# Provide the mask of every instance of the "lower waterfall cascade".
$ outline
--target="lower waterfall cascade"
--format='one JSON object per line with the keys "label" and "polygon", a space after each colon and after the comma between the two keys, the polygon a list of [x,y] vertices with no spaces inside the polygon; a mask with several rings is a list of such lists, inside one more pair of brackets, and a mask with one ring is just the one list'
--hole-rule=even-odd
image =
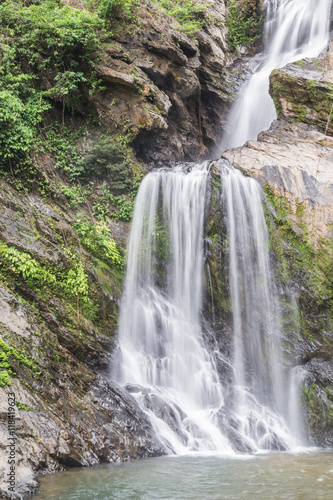
{"label": "lower waterfall cascade", "polygon": [[235,345],[232,363],[234,375],[232,397],[226,398],[224,385],[216,366],[214,355],[205,344],[202,328],[203,276],[205,258],[204,251],[204,226],[209,178],[209,164],[195,165],[188,173],[186,167],[169,172],[163,170],[150,173],[143,180],[137,198],[128,253],[128,266],[120,318],[119,349],[113,375],[137,400],[140,406],[149,416],[156,433],[168,453],[219,452],[231,455],[237,452],[253,452],[264,449],[287,450],[297,444],[287,425],[288,416],[285,393],[288,380],[283,373],[280,339],[278,300],[274,290],[274,276],[269,261],[267,231],[261,200],[260,186],[255,180],[245,177],[226,162],[220,161],[217,165],[221,172],[222,187],[221,204],[227,215],[230,263],[229,268]]}
{"label": "lower waterfall cascade", "polygon": [[[128,251],[126,280],[120,314],[119,345],[114,361],[112,377],[133,394],[142,410],[148,415],[157,436],[168,454],[185,454],[193,452],[214,452],[230,456],[238,452],[253,453],[263,450],[289,450],[302,446],[302,420],[299,412],[297,374],[283,359],[282,339],[283,335],[279,299],[269,249],[269,238],[263,209],[261,188],[258,182],[243,175],[224,159],[214,163],[221,176],[220,201],[227,233],[229,290],[224,290],[231,303],[233,336],[233,352],[229,361],[234,381],[228,386],[218,370],[213,350],[206,343],[203,328],[203,312],[205,253],[205,220],[209,203],[210,164],[180,165],[172,170],[160,169],[147,174],[141,184],[136,201]],[[228,133],[223,140],[223,149],[241,145],[269,126],[275,116],[274,105],[268,93],[269,74],[274,69],[301,58],[318,55],[327,43],[332,0],[269,0],[265,2],[267,12],[265,31],[266,47],[264,53],[253,58],[253,75],[243,88],[230,116]]]}

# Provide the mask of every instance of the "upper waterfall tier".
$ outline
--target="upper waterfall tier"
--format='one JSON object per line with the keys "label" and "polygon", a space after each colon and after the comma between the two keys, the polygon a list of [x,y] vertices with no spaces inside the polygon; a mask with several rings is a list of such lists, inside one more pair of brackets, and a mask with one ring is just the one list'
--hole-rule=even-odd
{"label": "upper waterfall tier", "polygon": [[249,81],[244,84],[230,114],[226,133],[222,141],[222,149],[224,150],[243,145],[247,140],[255,140],[259,132],[267,130],[276,116],[274,104],[269,94],[269,75],[275,69],[281,68],[287,64],[308,57],[317,57],[328,43],[330,19],[332,7],[332,0],[266,0],[267,19],[265,26],[265,51],[253,59],[253,73]]}

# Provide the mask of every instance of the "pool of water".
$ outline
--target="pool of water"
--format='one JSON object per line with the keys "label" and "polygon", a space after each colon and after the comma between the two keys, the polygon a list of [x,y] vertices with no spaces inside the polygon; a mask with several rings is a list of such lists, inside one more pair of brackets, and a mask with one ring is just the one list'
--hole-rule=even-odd
{"label": "pool of water", "polygon": [[36,500],[188,500],[278,500],[286,499],[295,500],[333,500],[333,449],[331,451],[294,454],[273,453],[245,458],[241,457],[232,459],[215,456],[191,456],[163,457],[113,465],[105,465],[87,469],[78,469],[41,478],[39,492],[36,496]]}

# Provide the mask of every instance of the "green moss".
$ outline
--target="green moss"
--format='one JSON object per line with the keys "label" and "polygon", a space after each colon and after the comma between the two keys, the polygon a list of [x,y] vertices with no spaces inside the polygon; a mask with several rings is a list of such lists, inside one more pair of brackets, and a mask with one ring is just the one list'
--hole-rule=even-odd
{"label": "green moss", "polygon": [[286,117],[289,121],[295,121],[314,125],[322,131],[326,133],[332,133],[331,117],[333,105],[333,85],[327,82],[321,82],[304,78],[294,77],[290,74],[280,70],[276,70],[272,72],[270,79],[271,83],[270,91],[279,117],[283,112],[281,101],[284,100],[288,102],[288,111]]}
{"label": "green moss", "polygon": [[277,261],[276,270],[276,277],[279,282],[287,284],[292,276],[306,288],[307,292],[302,292],[299,297],[300,305],[299,332],[311,341],[316,337],[324,341],[325,336],[322,332],[329,331],[333,332],[332,323],[328,320],[332,317],[333,281],[333,242],[329,237],[317,239],[316,247],[312,244],[307,230],[308,226],[305,219],[305,203],[296,202],[296,219],[297,233],[291,223],[291,212],[286,199],[275,194],[271,187],[267,184],[265,188],[266,199],[275,210],[276,216],[272,217],[268,208],[265,209],[267,224],[269,232],[271,249]]}
{"label": "green moss", "polygon": [[[228,291],[228,273],[225,274],[226,260],[228,253],[228,242],[224,225],[224,215],[222,211],[221,196],[221,179],[219,174],[213,173],[211,183],[211,201],[209,213],[207,233],[208,239],[208,262],[209,270],[206,277],[206,288],[211,293],[214,306],[214,313],[225,319],[226,315],[230,314],[231,309],[230,298]],[[212,313],[212,307],[211,300],[208,300],[206,306],[210,313]]]}
{"label": "green moss", "polygon": [[2,370],[0,373],[0,387],[4,387],[12,385],[11,384],[10,378],[9,374],[7,370]]}
{"label": "green moss", "polygon": [[308,110],[306,106],[301,104],[298,104],[294,106],[294,108],[295,116],[297,121],[302,123],[306,123],[307,119]]}
{"label": "green moss", "polygon": [[303,385],[302,404],[307,416],[305,421],[313,434],[320,433],[326,430],[333,428],[333,388],[329,386],[321,388],[314,384],[308,387]]}
{"label": "green moss", "polygon": [[15,401],[16,407],[21,410],[28,411],[32,411],[32,409],[28,406],[22,403],[19,403],[16,399]]}
{"label": "green moss", "polygon": [[240,0],[230,0],[228,3],[228,11],[226,23],[229,31],[228,36],[228,40],[231,50],[235,51],[238,45],[249,47],[262,36],[263,24],[263,18],[258,7],[255,2],[248,0],[238,1]]}

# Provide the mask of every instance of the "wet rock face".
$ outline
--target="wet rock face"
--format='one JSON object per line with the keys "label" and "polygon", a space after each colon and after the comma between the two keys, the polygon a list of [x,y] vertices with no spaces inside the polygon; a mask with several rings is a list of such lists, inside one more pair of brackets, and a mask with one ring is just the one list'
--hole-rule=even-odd
{"label": "wet rock face", "polygon": [[[88,277],[92,303],[99,311],[94,320],[82,317],[79,334],[75,322],[76,314],[69,298],[28,283],[5,260],[0,262],[2,276],[0,288],[0,374],[9,369],[11,386],[0,383],[0,498],[16,498],[29,493],[37,488],[36,473],[54,472],[68,468],[160,455],[163,451],[146,416],[139,408],[132,396],[116,384],[107,380],[111,352],[114,346],[115,322],[119,302],[120,286],[112,273],[116,270],[103,264],[102,274],[94,257],[82,249],[81,257]],[[19,193],[5,183],[0,185],[1,244],[30,254],[43,268],[61,271],[68,266],[66,247],[81,248],[75,229],[75,214],[58,200],[54,202],[43,200],[36,195]],[[8,468],[8,393],[15,393],[16,463],[16,497],[11,494],[5,481]],[[112,232],[119,243],[126,238],[126,224],[115,223]],[[104,379],[96,370],[104,370]]]}
{"label": "wet rock face", "polygon": [[269,131],[259,134],[257,141],[250,141],[243,147],[227,151],[222,155],[237,167],[246,171],[270,185],[278,196],[283,196],[289,203],[293,217],[291,217],[295,230],[300,231],[296,223],[297,204],[302,203],[304,210],[304,218],[307,222],[307,230],[313,243],[320,237],[332,236],[333,208],[333,172],[332,168],[333,152],[333,142],[331,138],[303,123],[290,124],[279,120],[271,126]]}
{"label": "wet rock face", "polygon": [[89,98],[98,113],[101,123],[111,131],[121,129],[124,135],[128,135],[138,155],[147,162],[161,160],[182,160],[195,161],[206,156],[208,152],[218,146],[222,133],[227,112],[231,105],[234,94],[240,83],[239,79],[240,67],[229,66],[236,58],[228,53],[225,22],[226,9],[224,0],[207,3],[204,14],[207,22],[194,39],[189,38],[172,19],[148,2],[140,7],[139,18],[140,22],[129,33],[122,28],[114,33],[115,39],[103,47],[101,60],[96,65],[97,74],[105,88],[104,92],[98,92]]}
{"label": "wet rock face", "polygon": [[[113,462],[160,455],[165,452],[157,440],[147,416],[140,410],[134,398],[114,382],[110,382],[95,373],[69,353],[65,362],[55,359],[51,352],[46,355],[50,342],[58,353],[65,352],[61,345],[55,348],[56,337],[50,332],[46,335],[42,327],[31,314],[27,306],[18,305],[14,296],[1,288],[1,304],[6,304],[7,308],[1,317],[1,340],[5,331],[7,336],[14,335],[18,345],[28,346],[38,365],[39,372],[32,372],[18,365],[17,371],[18,377],[12,378],[10,387],[0,388],[0,492],[8,490],[5,480],[8,467],[8,451],[6,447],[10,442],[10,436],[8,428],[8,399],[10,393],[14,393],[16,401],[15,412],[17,492],[25,495],[37,487],[35,474],[41,471],[52,472],[63,470],[68,467],[77,467],[93,465],[103,462]],[[5,327],[7,318],[11,319],[11,326]]]}
{"label": "wet rock face", "polygon": [[[312,96],[311,91],[329,88],[330,71],[319,70],[321,62],[329,57],[329,52],[325,59],[320,58],[315,72],[310,62],[305,62],[305,70],[293,64],[272,74],[271,87],[280,117],[267,132],[259,134],[257,141],[250,141],[242,147],[224,152],[223,156],[235,166],[260,180],[268,188],[269,198],[273,204],[269,208],[271,216],[275,221],[275,228],[270,226],[272,244],[275,251],[277,281],[282,300],[282,314],[285,331],[284,346],[286,358],[299,367],[303,374],[301,384],[303,412],[305,416],[305,428],[309,441],[321,446],[331,446],[333,437],[333,400],[331,388],[333,384],[332,361],[333,357],[332,346],[333,335],[332,324],[332,285],[331,281],[333,202],[333,144],[331,136],[329,116],[330,108],[325,105],[317,114],[320,98]],[[309,110],[306,115],[301,116],[294,112],[298,102],[305,103]],[[286,311],[294,301],[296,315],[293,320]],[[318,78],[309,85],[310,72],[312,78]],[[277,235],[278,245],[274,247]]]}
{"label": "wet rock face", "polygon": [[[333,434],[333,376],[332,367],[333,353],[332,304],[333,292],[331,276],[332,272],[333,174],[332,110],[333,104],[333,43],[315,60],[304,60],[272,72],[270,79],[270,91],[275,103],[279,119],[272,124],[269,130],[259,134],[257,141],[249,141],[242,147],[224,152],[223,157],[227,159],[236,167],[255,177],[267,188],[269,219],[276,221],[269,228],[272,244],[275,251],[277,282],[282,301],[281,312],[285,329],[284,347],[286,359],[298,366],[302,376],[300,381],[303,413],[305,417],[305,431],[310,442],[322,446],[332,446]],[[294,306],[294,317],[290,314]]]}
{"label": "wet rock face", "polygon": [[301,204],[310,240],[315,246],[319,238],[332,237],[333,207],[333,172],[332,168],[333,152],[332,132],[333,86],[333,43],[317,59],[303,60],[272,72],[270,79],[270,93],[274,100],[279,118],[268,131],[260,133],[257,141],[250,141],[242,147],[224,152],[224,157],[236,166],[268,183],[277,195],[286,199],[291,211],[290,219],[296,232],[304,231],[297,225],[297,213]]}
{"label": "wet rock face", "polygon": [[333,132],[332,110],[333,104],[333,42],[317,59],[306,59],[286,66],[282,69],[273,71],[270,77],[270,92],[274,100],[277,110],[278,116],[292,122],[300,122],[315,126],[319,130],[326,134],[331,136]]}
{"label": "wet rock face", "polygon": [[326,360],[320,359],[313,359],[304,366],[302,403],[302,407],[305,415],[305,423],[309,438],[315,445],[329,447],[333,447],[333,357],[333,353],[326,352]]}
{"label": "wet rock face", "polygon": [[67,380],[58,382],[68,386],[61,389],[54,384],[49,384],[49,397],[54,401],[52,405],[46,403],[39,395],[29,393],[22,382],[15,380],[9,390],[0,389],[1,408],[0,413],[0,434],[1,438],[0,457],[0,491],[6,491],[6,478],[8,453],[6,447],[10,440],[7,424],[8,393],[14,392],[24,409],[16,409],[16,470],[17,476],[16,491],[24,494],[34,490],[37,486],[34,474],[41,470],[45,472],[56,472],[68,467],[79,467],[97,464],[103,462],[115,462],[164,454],[164,450],[157,440],[147,416],[139,409],[134,399],[118,385],[95,376],[92,381],[86,385],[85,391],[78,394],[75,382]]}

